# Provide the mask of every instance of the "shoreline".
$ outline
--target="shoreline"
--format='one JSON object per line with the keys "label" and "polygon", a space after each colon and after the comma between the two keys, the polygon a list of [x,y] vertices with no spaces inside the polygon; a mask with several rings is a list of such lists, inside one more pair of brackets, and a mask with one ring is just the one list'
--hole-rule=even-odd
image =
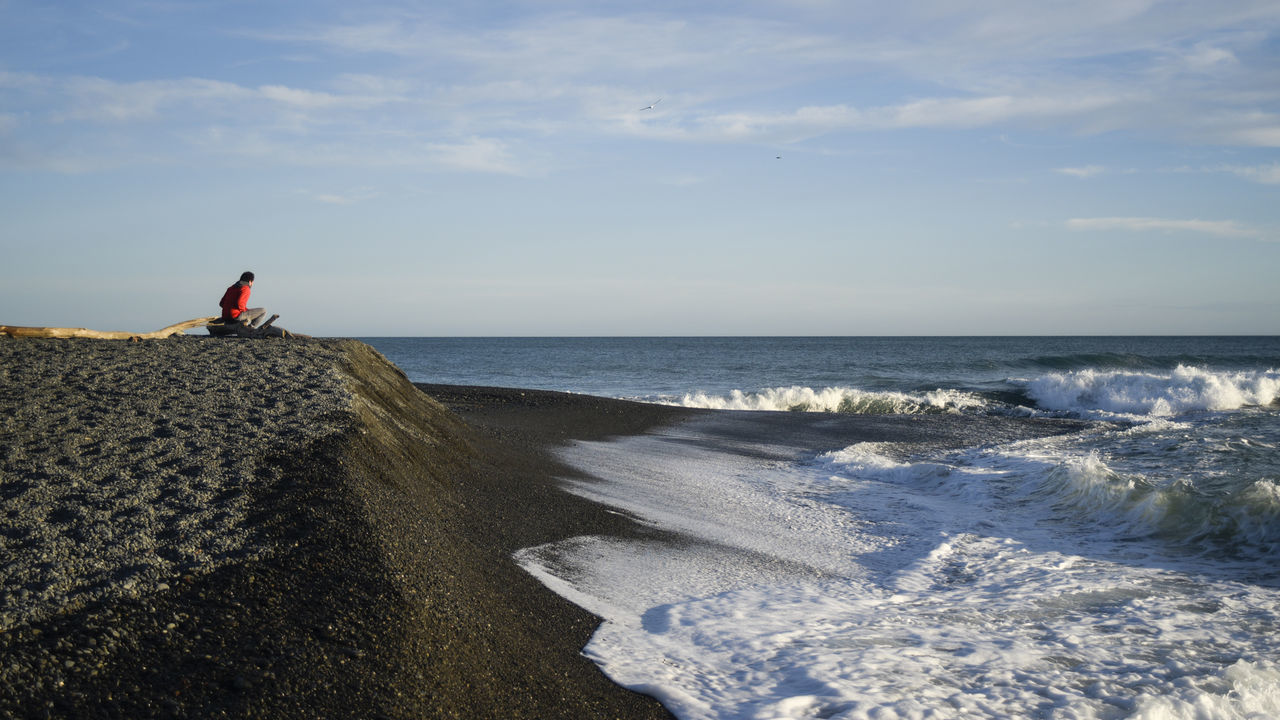
{"label": "shoreline", "polygon": [[[662,534],[563,488],[563,480],[589,477],[557,460],[555,449],[567,443],[621,437],[694,420],[710,445],[808,448],[854,438],[952,444],[981,431],[998,436],[1010,424],[991,419],[902,416],[813,417],[794,413],[725,413],[541,390],[416,384],[372,348],[355,340],[230,340],[186,336],[145,343],[81,340],[0,340],[0,616],[0,715],[18,717],[671,718],[656,700],[618,686],[581,653],[601,620],[556,594],[516,563],[515,552],[582,535],[649,538]],[[1025,422],[1020,432],[1069,433],[1073,424]]]}
{"label": "shoreline", "polygon": [[[559,597],[515,565],[513,550],[578,534],[626,534],[641,531],[628,521],[556,487],[567,471],[547,450],[570,437],[631,433],[683,415],[678,409],[634,412],[634,403],[523,391],[456,389],[451,398],[463,418],[411,385],[399,370],[363,343],[342,340],[232,341],[187,337],[139,344],[107,341],[5,340],[0,345],[2,540],[7,557],[0,581],[0,715],[19,717],[564,717],[670,718],[658,702],[615,685],[581,654],[599,619]],[[531,429],[528,412],[559,418]]]}

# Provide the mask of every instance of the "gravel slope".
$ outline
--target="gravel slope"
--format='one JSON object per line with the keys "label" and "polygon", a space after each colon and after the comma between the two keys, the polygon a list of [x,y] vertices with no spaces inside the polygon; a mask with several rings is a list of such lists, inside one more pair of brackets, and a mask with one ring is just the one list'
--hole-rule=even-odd
{"label": "gravel slope", "polygon": [[374,350],[351,340],[228,340],[183,336],[161,341],[0,340],[0,716],[9,717],[530,718],[669,717],[656,702],[613,685],[579,654],[597,620],[543,588],[510,560],[513,550],[577,534],[640,532],[623,519],[557,489],[557,478],[569,472],[549,458],[547,447],[570,438],[633,432],[681,417],[680,411],[550,393],[440,388],[467,421],[413,386]]}

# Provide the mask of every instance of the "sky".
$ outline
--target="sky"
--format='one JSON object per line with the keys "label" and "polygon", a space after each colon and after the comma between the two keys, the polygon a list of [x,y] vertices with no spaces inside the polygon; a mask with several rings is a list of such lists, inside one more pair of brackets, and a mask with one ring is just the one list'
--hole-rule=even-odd
{"label": "sky", "polygon": [[266,307],[290,331],[329,336],[1273,334],[1280,332],[1280,4],[1272,0],[1000,0],[654,2],[409,2],[98,0],[93,2],[0,0],[0,324],[145,331],[218,312],[217,300],[245,269],[257,273],[250,305]]}

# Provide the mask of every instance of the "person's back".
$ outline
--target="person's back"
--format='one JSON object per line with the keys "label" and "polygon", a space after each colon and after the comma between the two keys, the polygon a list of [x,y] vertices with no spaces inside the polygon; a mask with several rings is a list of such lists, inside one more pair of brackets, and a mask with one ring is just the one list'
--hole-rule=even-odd
{"label": "person's back", "polygon": [[250,325],[259,320],[265,313],[265,308],[247,308],[247,303],[250,296],[255,277],[252,272],[246,271],[241,276],[239,281],[228,287],[219,303],[221,310],[221,319],[224,324],[241,323]]}

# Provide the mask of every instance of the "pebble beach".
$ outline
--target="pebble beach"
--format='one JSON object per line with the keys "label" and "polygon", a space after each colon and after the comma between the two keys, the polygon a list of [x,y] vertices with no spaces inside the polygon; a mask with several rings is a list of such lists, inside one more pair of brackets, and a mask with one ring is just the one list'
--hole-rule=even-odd
{"label": "pebble beach", "polygon": [[0,345],[0,717],[369,717],[373,718],[480,717],[670,717],[656,701],[613,685],[580,653],[599,620],[556,596],[518,568],[510,556],[521,548],[581,534],[633,534],[646,532],[614,513],[559,490],[558,479],[572,472],[552,459],[549,449],[573,439],[633,433],[684,417],[686,410],[552,393],[481,388],[417,387],[370,347],[350,340],[248,340],[183,336],[152,342],[9,339]]}

